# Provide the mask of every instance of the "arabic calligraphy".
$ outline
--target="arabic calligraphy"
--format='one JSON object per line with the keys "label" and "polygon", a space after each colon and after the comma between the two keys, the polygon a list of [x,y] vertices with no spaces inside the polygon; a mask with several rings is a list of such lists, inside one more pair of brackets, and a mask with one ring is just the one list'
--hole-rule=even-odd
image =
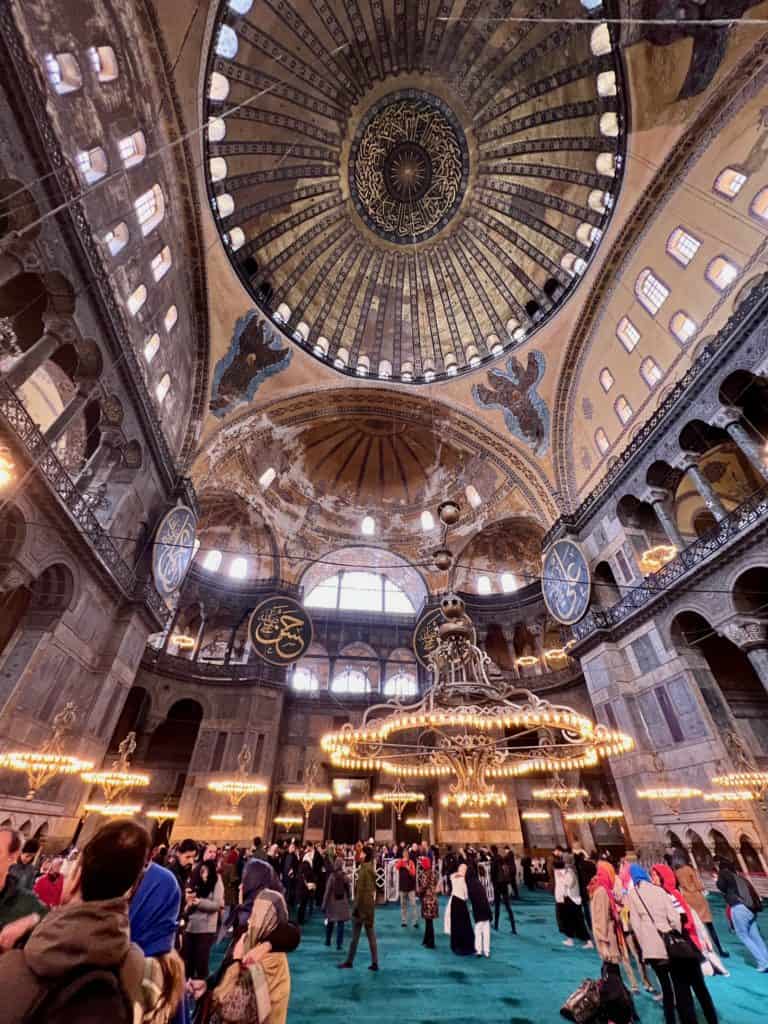
{"label": "arabic calligraphy", "polygon": [[304,654],[312,641],[312,623],[308,614],[302,606],[290,597],[274,596],[265,600],[253,611],[249,625],[249,632],[252,644],[258,656],[273,665],[284,666],[296,661]]}
{"label": "arabic calligraphy", "polygon": [[196,520],[193,512],[187,506],[180,506],[171,510],[163,519],[156,532],[153,550],[153,576],[156,588],[163,597],[167,598],[177,591],[184,579],[195,552]]}
{"label": "arabic calligraphy", "polygon": [[421,664],[429,668],[429,656],[437,647],[440,641],[439,632],[439,627],[444,618],[439,607],[425,614],[415,627],[413,638],[413,647],[414,653]]}
{"label": "arabic calligraphy", "polygon": [[588,609],[591,592],[591,584],[589,568],[579,546],[573,540],[561,539],[550,547],[543,559],[542,578],[542,590],[545,602],[551,614],[560,622],[567,625],[573,624],[581,619]]}

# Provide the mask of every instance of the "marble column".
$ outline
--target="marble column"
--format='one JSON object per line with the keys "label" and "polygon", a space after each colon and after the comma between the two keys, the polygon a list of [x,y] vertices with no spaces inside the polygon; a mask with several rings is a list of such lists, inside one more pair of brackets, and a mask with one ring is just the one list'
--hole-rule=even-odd
{"label": "marble column", "polygon": [[663,490],[653,490],[651,493],[650,502],[657,516],[658,521],[670,543],[676,547],[680,552],[686,545],[674,519],[673,515],[668,506],[670,496],[668,492]]}
{"label": "marble column", "polygon": [[703,474],[695,458],[689,457],[683,466],[684,471],[690,476],[697,490],[703,499],[707,508],[711,511],[715,518],[719,522],[726,518],[727,514],[726,510],[711,484]]}
{"label": "marble column", "polygon": [[754,670],[768,694],[768,646],[754,647],[746,650],[746,654]]}
{"label": "marble column", "polygon": [[737,409],[726,409],[719,418],[725,430],[740,450],[744,454],[763,481],[768,481],[768,469],[758,445],[740,421],[742,413]]}
{"label": "marble column", "polygon": [[200,626],[196,637],[195,646],[193,651],[191,660],[196,663],[199,657],[206,624],[206,618],[204,613],[202,612]]}
{"label": "marble column", "polygon": [[76,481],[78,485],[88,485],[92,483],[108,462],[115,460],[115,456],[118,451],[118,437],[110,432],[103,432],[100,438],[98,446],[77,476]]}
{"label": "marble column", "polygon": [[46,331],[32,346],[12,361],[3,374],[4,381],[12,388],[18,390],[47,360],[51,358],[62,344],[62,340],[57,334]]}
{"label": "marble column", "polygon": [[92,385],[89,381],[88,385],[80,385],[74,396],[45,431],[44,438],[50,444],[55,444],[66,431],[74,418],[83,410],[89,399],[92,392]]}

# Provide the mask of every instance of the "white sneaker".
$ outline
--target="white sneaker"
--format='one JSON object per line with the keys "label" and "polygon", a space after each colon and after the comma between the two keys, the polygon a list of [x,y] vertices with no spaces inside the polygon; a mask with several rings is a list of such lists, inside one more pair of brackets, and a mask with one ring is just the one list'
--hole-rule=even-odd
{"label": "white sneaker", "polygon": [[574,944],[574,940],[570,938],[568,938],[562,942],[566,946],[572,947]]}
{"label": "white sneaker", "polygon": [[590,940],[585,943],[584,944],[582,948],[587,949],[594,949],[594,943]]}

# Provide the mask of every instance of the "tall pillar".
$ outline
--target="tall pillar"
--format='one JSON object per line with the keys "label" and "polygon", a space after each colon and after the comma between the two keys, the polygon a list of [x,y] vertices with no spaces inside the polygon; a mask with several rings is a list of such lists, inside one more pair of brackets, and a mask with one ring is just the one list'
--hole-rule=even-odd
{"label": "tall pillar", "polygon": [[74,418],[83,410],[91,395],[93,384],[89,382],[80,384],[74,396],[61,412],[45,431],[44,438],[50,444],[55,444],[66,431]]}
{"label": "tall pillar", "polygon": [[49,359],[54,355],[62,343],[58,335],[46,331],[34,344],[11,363],[3,375],[6,382],[11,388],[17,390]]}
{"label": "tall pillar", "polygon": [[753,620],[737,620],[726,625],[723,630],[723,634],[739,647],[746,655],[764,688],[768,693],[768,622]]}
{"label": "tall pillar", "polygon": [[729,406],[716,417],[717,422],[722,426],[762,479],[768,483],[768,470],[759,447],[741,422],[741,410]]}
{"label": "tall pillar", "polygon": [[80,471],[76,479],[77,485],[88,485],[95,479],[97,475],[110,460],[114,461],[114,457],[117,451],[118,437],[115,433],[106,430],[101,436],[97,447],[87,462]]}
{"label": "tall pillar", "polygon": [[727,514],[726,510],[711,484],[706,478],[699,467],[695,457],[688,455],[683,465],[684,471],[689,474],[697,490],[703,499],[707,508],[711,511],[715,518],[719,522],[726,518]]}
{"label": "tall pillar", "polygon": [[659,522],[670,543],[676,547],[680,552],[686,545],[668,506],[670,496],[668,492],[664,490],[653,489],[651,492],[650,501]]}
{"label": "tall pillar", "polygon": [[768,646],[748,648],[745,652],[752,666],[767,693],[768,691]]}
{"label": "tall pillar", "polygon": [[196,663],[199,657],[206,624],[206,617],[203,609],[201,609],[201,620],[199,629],[196,637],[195,646],[193,651],[191,660]]}

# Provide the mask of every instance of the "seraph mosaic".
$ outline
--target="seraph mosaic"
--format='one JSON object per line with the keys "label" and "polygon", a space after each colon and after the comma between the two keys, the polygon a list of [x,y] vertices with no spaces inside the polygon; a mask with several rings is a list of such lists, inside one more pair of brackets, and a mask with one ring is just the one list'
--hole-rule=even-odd
{"label": "seraph mosaic", "polygon": [[515,355],[506,361],[506,371],[497,368],[487,371],[487,384],[476,384],[472,390],[473,398],[478,405],[501,410],[506,426],[510,433],[531,448],[536,455],[544,455],[549,447],[550,415],[548,407],[536,390],[544,375],[546,363],[543,353],[539,351],[530,351],[525,368]]}
{"label": "seraph mosaic", "polygon": [[280,372],[289,366],[292,356],[291,348],[284,345],[281,336],[253,309],[236,321],[229,350],[215,366],[210,407],[215,416],[222,417],[233,411],[239,405],[251,401],[261,384],[269,377]]}

